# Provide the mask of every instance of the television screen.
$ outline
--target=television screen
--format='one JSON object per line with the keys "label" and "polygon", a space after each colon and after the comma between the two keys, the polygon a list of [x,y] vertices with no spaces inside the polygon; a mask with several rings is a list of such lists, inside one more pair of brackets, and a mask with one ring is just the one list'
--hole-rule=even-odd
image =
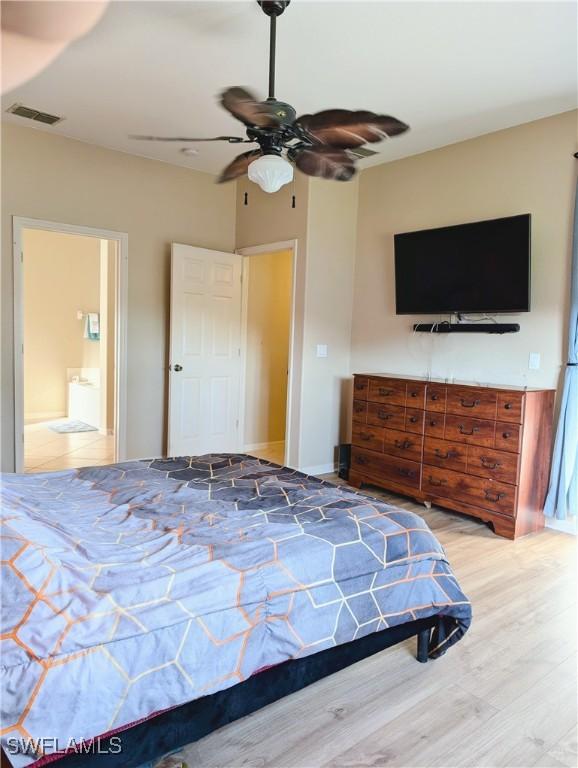
{"label": "television screen", "polygon": [[530,265],[531,215],[525,214],[505,218],[394,235],[395,256],[396,314],[483,313],[522,312],[530,310]]}

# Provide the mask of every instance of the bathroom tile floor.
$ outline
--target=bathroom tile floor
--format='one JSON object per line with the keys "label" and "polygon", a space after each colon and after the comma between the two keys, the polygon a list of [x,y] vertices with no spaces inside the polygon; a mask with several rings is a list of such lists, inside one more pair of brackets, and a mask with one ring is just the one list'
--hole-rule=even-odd
{"label": "bathroom tile floor", "polygon": [[24,444],[24,472],[40,472],[75,468],[79,467],[109,464],[114,461],[114,436],[102,436],[99,432],[65,433],[57,433],[50,430],[47,425],[66,419],[48,421],[25,425]]}

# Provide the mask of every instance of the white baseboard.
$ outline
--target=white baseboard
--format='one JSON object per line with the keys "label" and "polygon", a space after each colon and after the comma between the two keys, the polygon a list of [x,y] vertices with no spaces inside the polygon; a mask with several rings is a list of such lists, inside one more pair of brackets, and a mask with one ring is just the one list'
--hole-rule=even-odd
{"label": "white baseboard", "polygon": [[333,463],[329,463],[327,464],[317,465],[300,468],[299,467],[299,471],[305,474],[310,475],[317,475],[334,473],[336,470],[336,465]]}
{"label": "white baseboard", "polygon": [[561,520],[545,517],[545,527],[555,530],[574,535],[578,535],[578,517],[574,516],[565,520]]}
{"label": "white baseboard", "polygon": [[266,442],[249,444],[245,445],[243,450],[245,451],[260,450],[271,449],[283,446],[285,441],[276,441],[272,442]]}

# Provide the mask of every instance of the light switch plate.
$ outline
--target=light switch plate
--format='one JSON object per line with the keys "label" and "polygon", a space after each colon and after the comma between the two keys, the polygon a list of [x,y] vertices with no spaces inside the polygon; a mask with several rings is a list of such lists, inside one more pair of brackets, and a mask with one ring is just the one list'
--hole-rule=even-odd
{"label": "light switch plate", "polygon": [[316,349],[316,354],[317,358],[326,358],[328,355],[328,346],[325,344],[317,344]]}
{"label": "light switch plate", "polygon": [[540,353],[536,352],[531,352],[529,355],[528,369],[533,370],[540,370],[541,357]]}

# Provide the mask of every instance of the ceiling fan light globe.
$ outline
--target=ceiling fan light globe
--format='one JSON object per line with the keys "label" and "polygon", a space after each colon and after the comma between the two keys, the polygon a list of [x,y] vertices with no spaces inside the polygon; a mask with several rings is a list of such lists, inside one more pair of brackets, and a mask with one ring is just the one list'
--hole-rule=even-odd
{"label": "ceiling fan light globe", "polygon": [[252,162],[248,168],[248,176],[251,181],[259,185],[262,190],[268,193],[272,193],[276,192],[284,185],[291,182],[294,174],[293,167],[287,160],[278,155],[272,155],[270,154],[261,156]]}

